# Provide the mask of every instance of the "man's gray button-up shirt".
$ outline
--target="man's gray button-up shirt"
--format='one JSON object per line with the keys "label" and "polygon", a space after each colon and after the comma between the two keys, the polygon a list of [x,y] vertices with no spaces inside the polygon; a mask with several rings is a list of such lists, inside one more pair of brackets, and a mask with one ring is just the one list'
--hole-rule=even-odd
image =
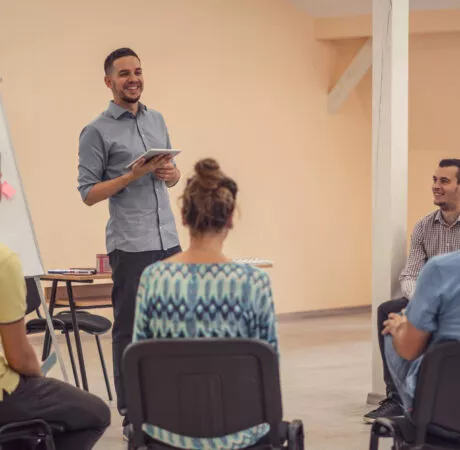
{"label": "man's gray button-up shirt", "polygon": [[[108,109],[82,130],[80,135],[78,189],[84,201],[92,187],[97,183],[119,177],[131,169],[124,169],[130,162],[151,148],[172,148],[163,115],[140,104],[137,116],[110,101]],[[106,230],[106,244],[108,253],[116,249],[128,252],[136,252],[167,249],[180,245],[174,218],[170,206],[168,189],[164,181],[157,180],[153,174],[148,174],[128,185],[108,200],[110,216]]]}

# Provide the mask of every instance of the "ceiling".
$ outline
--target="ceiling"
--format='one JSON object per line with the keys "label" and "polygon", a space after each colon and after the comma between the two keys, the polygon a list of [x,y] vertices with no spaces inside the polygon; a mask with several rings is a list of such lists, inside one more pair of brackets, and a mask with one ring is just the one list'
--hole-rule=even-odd
{"label": "ceiling", "polygon": [[[315,17],[334,17],[364,14],[368,14],[372,12],[372,0],[291,0],[297,5]],[[411,10],[455,9],[460,9],[460,0],[410,0]]]}

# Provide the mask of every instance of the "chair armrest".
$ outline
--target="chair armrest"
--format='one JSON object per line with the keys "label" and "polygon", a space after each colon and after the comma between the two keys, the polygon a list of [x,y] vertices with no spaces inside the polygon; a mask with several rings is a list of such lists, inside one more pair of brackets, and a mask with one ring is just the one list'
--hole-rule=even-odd
{"label": "chair armrest", "polygon": [[378,418],[372,425],[371,432],[381,437],[394,437],[401,434],[398,423],[389,418]]}
{"label": "chair armrest", "polygon": [[399,417],[385,418],[379,418],[372,424],[371,433],[371,437],[379,438],[390,437],[394,439],[394,441],[399,443],[406,442],[415,442],[415,428],[409,420],[403,416],[397,416]]}
{"label": "chair armrest", "polygon": [[33,419],[33,420],[21,422],[14,422],[4,425],[0,427],[0,443],[3,443],[18,439],[25,435],[36,434],[46,436],[52,436],[52,431],[50,425],[44,421],[40,419]]}
{"label": "chair armrest", "polygon": [[62,425],[54,423],[49,423],[50,427],[53,433],[63,433],[65,431],[65,427]]}

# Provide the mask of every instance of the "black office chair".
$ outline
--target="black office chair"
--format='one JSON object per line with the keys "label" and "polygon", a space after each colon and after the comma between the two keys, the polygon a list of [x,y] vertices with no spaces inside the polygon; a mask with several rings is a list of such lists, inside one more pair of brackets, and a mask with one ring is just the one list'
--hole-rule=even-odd
{"label": "black office chair", "polygon": [[[94,336],[96,341],[109,400],[113,399],[104,357],[100,341],[99,336],[110,331],[112,324],[110,320],[104,317],[83,311],[77,311],[76,315],[79,329]],[[27,294],[27,314],[31,313],[35,311],[39,318],[29,320],[26,324],[26,330],[27,334],[34,334],[46,331],[47,326],[46,319],[42,317],[40,311],[41,301],[36,282],[34,278],[26,278]],[[73,331],[72,319],[70,311],[63,311],[53,316],[52,320],[55,330],[62,332],[65,336],[76,386],[80,387],[72,346],[69,333]],[[49,347],[45,353],[49,355]]]}
{"label": "black office chair", "polygon": [[[40,296],[38,290],[35,279],[33,278],[25,278],[27,291],[26,302],[26,316],[34,312],[38,315],[38,319],[32,319],[26,323],[26,332],[28,335],[40,333],[44,332],[47,327],[46,319],[42,317],[40,310],[41,304]],[[77,387],[79,387],[79,383],[71,341],[69,335],[69,329],[66,327],[64,322],[56,318],[52,318],[52,321],[55,331],[60,331],[65,336],[75,382]]]}
{"label": "black office chair", "polygon": [[[200,448],[199,438],[213,438],[221,442],[220,438],[239,431],[268,424],[270,428],[268,434],[261,438],[256,434],[257,442],[248,444],[245,448],[261,449],[284,448],[291,450],[302,450],[304,446],[303,423],[297,420],[288,424],[282,421],[282,406],[278,367],[278,357],[272,346],[262,341],[241,339],[166,339],[162,340],[147,340],[130,345],[125,351],[123,359],[123,370],[128,418],[134,431],[130,440],[130,450],[144,448],[160,450],[179,448]],[[174,445],[167,439],[168,433],[159,432],[160,438],[154,439],[143,431],[143,426],[153,426],[183,436],[182,443]],[[244,448],[232,445],[227,448]]]}
{"label": "black office chair", "polygon": [[0,427],[0,450],[30,450],[38,448],[46,450],[55,450],[55,446],[51,426],[44,421],[39,419],[28,421],[8,424]]}
{"label": "black office chair", "polygon": [[416,388],[413,410],[411,418],[401,417],[385,419],[377,419],[371,427],[370,450],[377,450],[379,446],[379,439],[383,437],[393,439],[393,450],[411,449],[426,450],[460,449],[460,342],[448,342],[435,345],[427,351],[421,366]]}

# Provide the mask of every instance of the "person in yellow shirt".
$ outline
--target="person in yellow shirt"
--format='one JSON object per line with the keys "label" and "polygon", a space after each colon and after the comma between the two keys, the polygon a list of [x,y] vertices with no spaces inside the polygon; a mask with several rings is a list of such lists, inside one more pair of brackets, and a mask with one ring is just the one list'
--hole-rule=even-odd
{"label": "person in yellow shirt", "polygon": [[26,290],[25,281],[19,258],[14,252],[0,243],[0,337],[5,356],[0,355],[0,426],[9,423],[37,419],[42,419],[50,423],[55,423],[64,427],[64,432],[54,435],[57,450],[91,450],[110,423],[110,411],[106,404],[96,396],[55,379],[43,377],[37,357],[27,337],[25,330],[24,317],[26,309]]}

